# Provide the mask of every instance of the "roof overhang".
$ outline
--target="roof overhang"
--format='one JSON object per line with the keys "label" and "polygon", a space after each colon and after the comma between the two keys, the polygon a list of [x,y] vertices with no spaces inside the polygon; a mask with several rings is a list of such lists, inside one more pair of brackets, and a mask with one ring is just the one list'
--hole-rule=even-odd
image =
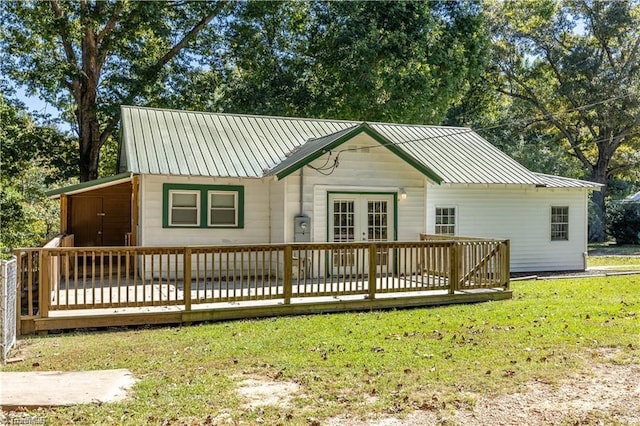
{"label": "roof overhang", "polygon": [[539,173],[534,173],[540,181],[535,187],[550,188],[575,189],[584,189],[592,191],[597,191],[602,189],[604,185],[599,183],[583,180]]}
{"label": "roof overhang", "polygon": [[310,140],[303,145],[286,159],[267,172],[264,176],[274,176],[279,180],[284,178],[302,168],[326,153],[333,150],[362,133],[364,133],[396,155],[401,159],[434,182],[440,184],[443,180],[441,177],[428,167],[419,161],[367,124],[363,122],[352,127],[315,139]]}
{"label": "roof overhang", "polygon": [[49,198],[54,199],[60,198],[61,195],[72,195],[124,183],[132,180],[133,174],[128,172],[119,174],[113,176],[105,177],[94,180],[68,186],[48,191],[45,193]]}
{"label": "roof overhang", "polygon": [[622,200],[621,201],[621,202],[626,203],[640,203],[640,191],[636,193],[631,195],[630,195]]}

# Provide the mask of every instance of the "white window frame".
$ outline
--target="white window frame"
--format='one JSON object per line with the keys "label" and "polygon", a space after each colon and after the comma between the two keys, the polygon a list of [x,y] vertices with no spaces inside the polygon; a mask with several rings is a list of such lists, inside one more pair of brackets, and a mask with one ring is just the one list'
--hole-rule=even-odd
{"label": "white window frame", "polygon": [[[207,193],[207,226],[214,228],[221,228],[238,227],[239,201],[239,195],[238,191],[214,190],[208,190]],[[234,199],[234,205],[233,209],[234,213],[234,223],[232,224],[227,223],[223,224],[212,224],[212,203],[211,196],[216,194],[225,195],[233,195]],[[231,210],[231,208],[214,208],[220,210]]]}
{"label": "white window frame", "polygon": [[[435,206],[434,217],[434,232],[436,235],[453,236],[457,235],[458,231],[458,211],[456,206]],[[453,221],[454,219],[453,228],[453,233],[444,233],[438,232],[439,227],[449,227],[453,225],[449,224],[439,224],[437,219],[444,217],[444,216],[438,214],[439,209],[440,211],[446,209],[453,209]],[[451,217],[449,214],[447,217]]]}
{"label": "white window frame", "polygon": [[[569,241],[569,224],[570,220],[569,211],[569,206],[551,206],[550,211],[550,239],[552,242],[565,241]],[[566,209],[566,222],[554,222],[554,209]],[[561,225],[565,226],[564,232],[565,236],[562,238],[554,237],[554,225]]]}
{"label": "white window frame", "polygon": [[[169,207],[168,218],[168,225],[171,227],[199,227],[200,225],[201,192],[198,190],[187,190],[173,189],[168,191],[168,201]],[[174,208],[176,209],[189,210],[193,210],[195,207],[173,207],[173,196],[174,194],[178,195],[179,194],[196,195],[196,204],[195,208],[196,212],[196,223],[184,224],[179,224],[173,223],[173,212]]]}

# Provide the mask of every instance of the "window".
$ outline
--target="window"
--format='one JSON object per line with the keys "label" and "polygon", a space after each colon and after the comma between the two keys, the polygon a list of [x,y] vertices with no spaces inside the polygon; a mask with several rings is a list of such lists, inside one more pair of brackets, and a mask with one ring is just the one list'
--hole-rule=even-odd
{"label": "window", "polygon": [[163,184],[163,228],[244,228],[244,187],[232,185],[204,185],[182,184]]}
{"label": "window", "polygon": [[454,207],[436,207],[435,230],[435,234],[440,235],[456,235],[456,216]]}
{"label": "window", "polygon": [[199,226],[199,217],[200,191],[169,191],[169,200],[170,204],[169,211],[169,224],[172,226]]}
{"label": "window", "polygon": [[551,241],[565,241],[569,239],[568,236],[569,217],[568,213],[569,207],[559,207],[551,206]]}
{"label": "window", "polygon": [[238,193],[234,191],[209,191],[209,207],[208,222],[209,226],[237,226],[237,205]]}

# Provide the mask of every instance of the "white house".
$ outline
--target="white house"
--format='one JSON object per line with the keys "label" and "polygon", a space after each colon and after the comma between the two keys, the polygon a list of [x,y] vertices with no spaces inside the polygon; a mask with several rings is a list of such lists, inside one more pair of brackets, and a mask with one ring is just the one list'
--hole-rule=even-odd
{"label": "white house", "polygon": [[[587,245],[587,203],[589,191],[600,189],[595,183],[531,172],[467,128],[208,113],[123,106],[122,111],[122,140],[119,155],[119,175],[50,192],[51,196],[65,196],[63,228],[73,229],[77,245],[122,245],[125,233],[132,243],[144,246],[200,245],[381,240],[416,241],[423,233],[511,240],[511,271],[584,270]],[[80,217],[99,218],[100,223],[92,224],[93,219],[82,221]],[[117,236],[107,242],[106,235]]]}

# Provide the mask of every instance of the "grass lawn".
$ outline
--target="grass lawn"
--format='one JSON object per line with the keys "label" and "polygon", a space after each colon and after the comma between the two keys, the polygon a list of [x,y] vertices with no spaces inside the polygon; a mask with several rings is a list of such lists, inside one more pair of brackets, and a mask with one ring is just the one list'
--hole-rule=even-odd
{"label": "grass lawn", "polygon": [[640,256],[640,245],[619,245],[609,242],[604,243],[595,243],[589,244],[588,252],[590,256]]}
{"label": "grass lawn", "polygon": [[[533,379],[554,385],[595,363],[604,362],[601,350],[615,348],[614,364],[640,363],[640,276],[626,276],[514,282],[514,300],[478,304],[380,312],[352,313],[240,321],[177,327],[82,332],[30,337],[21,341],[19,349],[26,361],[2,367],[4,371],[63,370],[129,368],[139,380],[131,397],[123,403],[79,406],[42,411],[49,424],[205,424],[228,423],[309,424],[311,418],[321,421],[348,412],[355,416],[402,415],[436,401],[439,407],[476,403],[468,394],[497,395],[516,392]],[[288,406],[247,409],[236,389],[237,383],[248,377],[261,377],[298,383],[300,391]]]}
{"label": "grass lawn", "polygon": [[635,257],[617,256],[590,256],[588,259],[588,267],[593,268],[605,267],[611,269],[640,270],[640,256]]}

